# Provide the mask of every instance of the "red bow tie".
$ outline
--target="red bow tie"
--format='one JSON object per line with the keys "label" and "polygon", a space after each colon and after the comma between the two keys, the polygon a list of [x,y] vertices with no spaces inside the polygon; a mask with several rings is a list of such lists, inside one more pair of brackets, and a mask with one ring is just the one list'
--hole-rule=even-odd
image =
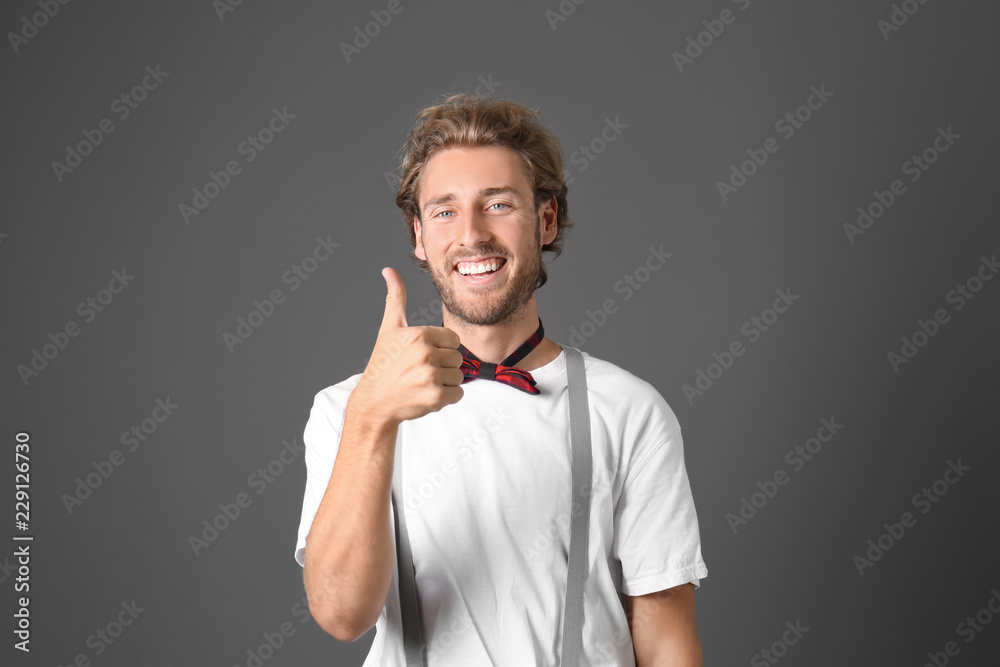
{"label": "red bow tie", "polygon": [[495,381],[512,386],[527,393],[536,395],[541,393],[530,373],[513,365],[529,354],[543,339],[544,332],[540,318],[539,326],[535,333],[530,337],[513,353],[497,364],[482,361],[460,344],[458,349],[463,355],[463,360],[461,368],[465,376],[463,384],[475,379],[483,379]]}
{"label": "red bow tie", "polygon": [[536,388],[534,380],[529,372],[515,367],[484,362],[466,357],[462,363],[461,369],[465,375],[463,384],[477,378],[491,380],[510,385],[530,394],[539,394],[540,390]]}

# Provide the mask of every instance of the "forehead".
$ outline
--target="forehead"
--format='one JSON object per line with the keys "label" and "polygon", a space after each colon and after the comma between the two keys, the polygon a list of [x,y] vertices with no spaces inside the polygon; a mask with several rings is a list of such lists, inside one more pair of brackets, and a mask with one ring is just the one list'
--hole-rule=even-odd
{"label": "forehead", "polygon": [[451,147],[436,153],[425,165],[420,181],[419,203],[433,197],[451,193],[457,196],[474,193],[489,187],[514,186],[526,196],[531,192],[526,166],[516,152],[506,147],[489,146],[485,147]]}

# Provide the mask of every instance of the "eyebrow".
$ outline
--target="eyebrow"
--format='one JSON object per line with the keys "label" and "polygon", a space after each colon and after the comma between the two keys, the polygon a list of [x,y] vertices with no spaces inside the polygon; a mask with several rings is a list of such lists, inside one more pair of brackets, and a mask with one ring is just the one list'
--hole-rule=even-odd
{"label": "eyebrow", "polygon": [[[512,194],[516,196],[520,195],[517,189],[511,186],[483,188],[479,193],[479,197],[487,197],[499,194]],[[455,194],[451,193],[447,193],[429,199],[423,208],[423,212],[426,214],[430,208],[437,205],[452,202],[457,198]]]}

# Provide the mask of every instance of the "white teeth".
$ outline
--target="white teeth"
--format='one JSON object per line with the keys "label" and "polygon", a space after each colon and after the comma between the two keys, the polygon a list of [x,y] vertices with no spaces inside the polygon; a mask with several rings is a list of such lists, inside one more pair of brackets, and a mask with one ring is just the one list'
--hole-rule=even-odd
{"label": "white teeth", "polygon": [[459,264],[458,267],[459,272],[463,275],[473,275],[482,274],[488,271],[493,271],[497,270],[501,263],[495,260],[490,262],[481,262],[477,264]]}

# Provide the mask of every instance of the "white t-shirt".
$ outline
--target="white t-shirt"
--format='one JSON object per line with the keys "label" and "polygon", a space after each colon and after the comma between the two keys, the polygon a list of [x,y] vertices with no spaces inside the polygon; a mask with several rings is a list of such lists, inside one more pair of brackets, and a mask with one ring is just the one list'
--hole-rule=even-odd
{"label": "white t-shirt", "polygon": [[[463,384],[464,396],[459,402],[399,426],[396,447],[402,447],[403,495],[430,667],[556,665],[561,652],[572,490],[572,466],[565,351],[551,362],[530,372],[541,394],[532,395],[494,381],[476,380]],[[583,666],[634,666],[634,652],[621,594],[638,596],[706,578],[695,508],[684,461],[680,427],[674,412],[651,384],[610,363],[584,353],[590,405],[593,463],[588,569],[584,595]],[[304,434],[307,480],[295,556],[302,566],[307,535],[330,478],[337,454],[347,401],[361,373],[317,393]],[[405,666],[396,569],[364,667]]]}

